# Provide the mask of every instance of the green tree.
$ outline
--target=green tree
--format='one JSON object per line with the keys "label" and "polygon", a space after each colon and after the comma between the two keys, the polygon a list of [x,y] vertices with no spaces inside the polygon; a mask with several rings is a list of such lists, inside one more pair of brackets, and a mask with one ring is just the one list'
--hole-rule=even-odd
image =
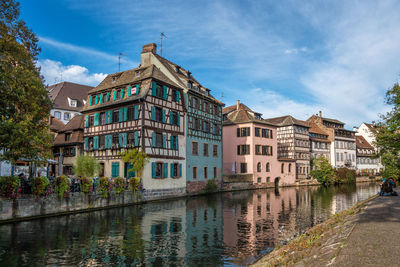
{"label": "green tree", "polygon": [[382,173],[382,177],[386,179],[392,178],[395,179],[399,179],[400,175],[399,162],[399,157],[389,152],[385,152],[381,157],[381,161],[384,166],[384,169]]}
{"label": "green tree", "polygon": [[319,157],[315,159],[314,159],[312,163],[314,170],[311,171],[311,176],[316,179],[320,183],[325,185],[333,183],[335,179],[335,172],[328,160],[324,157]]}
{"label": "green tree", "polygon": [[87,155],[81,155],[76,158],[76,162],[73,168],[74,172],[77,176],[86,177],[93,177],[97,175],[101,169],[101,166],[97,159],[91,156]]}
{"label": "green tree", "polygon": [[143,171],[146,164],[148,163],[149,159],[145,152],[141,150],[135,148],[124,152],[121,154],[122,156],[123,161],[126,162],[130,163],[132,167],[128,170],[134,172],[136,177],[142,178]]}
{"label": "green tree", "polygon": [[3,152],[0,156],[0,160],[8,160],[13,163],[20,158],[28,158],[34,161],[39,161],[40,157],[45,157],[49,156],[49,149],[51,146],[51,136],[48,129],[48,118],[51,107],[51,103],[49,99],[37,66],[36,67],[37,56],[40,50],[37,45],[38,39],[19,17],[20,14],[19,5],[15,0],[0,0],[0,96],[0,148]]}

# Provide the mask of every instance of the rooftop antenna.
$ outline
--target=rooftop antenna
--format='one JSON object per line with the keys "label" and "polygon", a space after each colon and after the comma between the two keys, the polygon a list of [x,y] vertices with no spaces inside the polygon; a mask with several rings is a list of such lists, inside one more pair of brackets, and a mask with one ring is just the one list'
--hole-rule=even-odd
{"label": "rooftop antenna", "polygon": [[121,58],[121,56],[127,56],[121,52],[120,52],[118,56],[118,72],[120,72]]}
{"label": "rooftop antenna", "polygon": [[160,38],[160,56],[162,56],[162,52],[163,42],[163,37],[167,38],[167,36],[162,32],[161,31]]}

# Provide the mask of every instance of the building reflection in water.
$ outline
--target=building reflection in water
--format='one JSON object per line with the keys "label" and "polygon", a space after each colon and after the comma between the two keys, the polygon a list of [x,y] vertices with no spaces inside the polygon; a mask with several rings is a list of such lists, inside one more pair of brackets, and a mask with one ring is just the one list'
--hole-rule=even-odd
{"label": "building reflection in water", "polygon": [[88,266],[123,265],[136,266],[187,266],[208,265],[215,266],[227,264],[244,265],[253,261],[258,256],[269,252],[278,244],[324,220],[334,212],[340,211],[376,193],[377,185],[362,184],[328,188],[320,187],[284,188],[279,191],[269,190],[241,191],[182,199],[150,203],[143,205],[85,213],[3,225],[0,226],[0,266],[49,265]]}

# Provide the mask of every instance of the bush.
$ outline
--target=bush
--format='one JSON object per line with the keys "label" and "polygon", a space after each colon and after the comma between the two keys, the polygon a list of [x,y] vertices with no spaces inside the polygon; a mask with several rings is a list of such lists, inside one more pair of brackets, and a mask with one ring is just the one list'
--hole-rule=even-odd
{"label": "bush", "polygon": [[120,177],[116,177],[115,179],[114,177],[113,184],[114,189],[115,187],[116,194],[120,194],[121,192],[125,191],[125,189],[126,183],[124,178]]}
{"label": "bush", "polygon": [[93,180],[87,177],[82,177],[81,179],[80,177],[81,185],[81,191],[85,193],[88,193],[92,191]]}
{"label": "bush", "polygon": [[105,177],[101,177],[99,180],[99,189],[102,193],[104,198],[107,198],[109,194],[112,190],[112,182],[108,179],[110,178]]}
{"label": "bush", "polygon": [[140,178],[138,177],[134,177],[130,179],[129,180],[129,188],[132,192],[137,191],[140,187]]}
{"label": "bush", "polygon": [[210,193],[208,192],[213,192],[217,191],[217,185],[215,181],[213,180],[215,179],[212,179],[208,180],[208,181],[205,187],[204,188],[204,192]]}
{"label": "bush", "polygon": [[20,194],[22,189],[19,184],[20,183],[19,178],[20,177],[14,176],[3,176],[5,177],[0,177],[0,195],[6,198],[11,199],[16,199]]}
{"label": "bush", "polygon": [[60,198],[63,197],[68,197],[70,190],[70,185],[67,177],[63,175],[61,176],[60,176],[55,179],[55,183],[54,192],[57,193]]}
{"label": "bush", "polygon": [[336,183],[355,183],[356,181],[356,172],[357,171],[346,168],[338,168],[336,171]]}
{"label": "bush", "polygon": [[32,193],[37,196],[46,196],[52,193],[52,191],[49,180],[45,177],[37,177],[32,179]]}
{"label": "bush", "polygon": [[87,155],[81,155],[76,158],[76,163],[73,167],[74,173],[78,176],[92,177],[97,175],[99,172],[101,168],[101,166],[97,159],[91,156]]}
{"label": "bush", "polygon": [[320,183],[324,185],[327,185],[335,182],[335,172],[328,160],[324,157],[321,157],[314,159],[312,163],[314,170],[312,170],[310,174],[314,178]]}

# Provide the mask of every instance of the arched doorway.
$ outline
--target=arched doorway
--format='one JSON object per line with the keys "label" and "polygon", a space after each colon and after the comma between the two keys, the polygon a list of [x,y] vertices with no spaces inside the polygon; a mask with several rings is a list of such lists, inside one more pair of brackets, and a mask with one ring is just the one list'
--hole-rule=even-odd
{"label": "arched doorway", "polygon": [[279,186],[280,177],[276,177],[274,181],[275,188],[278,188]]}

